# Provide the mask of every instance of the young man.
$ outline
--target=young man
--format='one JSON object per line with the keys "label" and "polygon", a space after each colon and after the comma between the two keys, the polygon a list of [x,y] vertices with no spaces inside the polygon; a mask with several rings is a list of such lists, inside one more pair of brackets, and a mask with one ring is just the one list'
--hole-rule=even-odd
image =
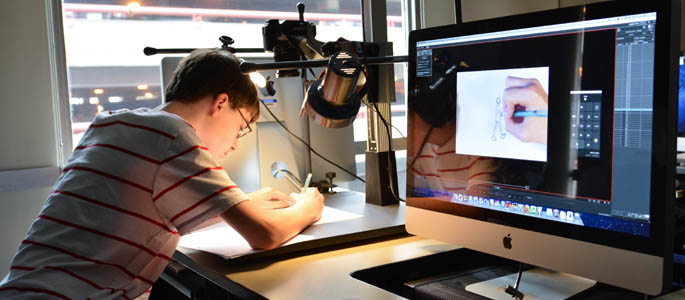
{"label": "young man", "polygon": [[250,123],[257,119],[259,107],[256,89],[248,77],[238,71],[239,60],[230,53],[218,50],[198,50],[182,60],[166,90],[167,104],[152,110],[145,109],[104,112],[97,116],[68,161],[45,204],[12,261],[9,274],[0,283],[0,299],[47,298],[78,299],[132,299],[146,291],[160,275],[172,256],[180,237],[210,218],[219,215],[240,233],[253,248],[270,249],[289,239],[320,218],[324,197],[313,188],[292,198],[269,188],[245,195],[217,162],[236,147],[238,138],[251,131]]}

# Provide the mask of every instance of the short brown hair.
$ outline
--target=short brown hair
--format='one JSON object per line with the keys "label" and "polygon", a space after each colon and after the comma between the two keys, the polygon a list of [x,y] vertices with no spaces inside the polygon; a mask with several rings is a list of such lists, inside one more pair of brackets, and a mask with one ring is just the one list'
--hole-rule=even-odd
{"label": "short brown hair", "polygon": [[216,96],[222,93],[226,93],[233,109],[245,108],[252,113],[252,122],[259,117],[259,100],[256,87],[247,74],[241,74],[239,68],[240,60],[229,51],[217,49],[197,49],[181,60],[175,71],[172,79],[165,90],[165,96],[166,102],[175,101],[190,103],[207,96]]}

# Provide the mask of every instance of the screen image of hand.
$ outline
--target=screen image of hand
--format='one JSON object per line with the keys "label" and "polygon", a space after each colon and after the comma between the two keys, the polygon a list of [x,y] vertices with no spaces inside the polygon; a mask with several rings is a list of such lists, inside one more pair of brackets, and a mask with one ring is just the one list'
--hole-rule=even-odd
{"label": "screen image of hand", "polygon": [[507,76],[505,80],[505,89],[503,93],[503,108],[506,127],[506,131],[510,133],[523,142],[531,142],[545,144],[547,143],[547,117],[537,116],[517,117],[513,115],[519,111],[543,111],[546,113],[548,109],[548,95],[542,87],[537,79],[532,78],[523,78]]}

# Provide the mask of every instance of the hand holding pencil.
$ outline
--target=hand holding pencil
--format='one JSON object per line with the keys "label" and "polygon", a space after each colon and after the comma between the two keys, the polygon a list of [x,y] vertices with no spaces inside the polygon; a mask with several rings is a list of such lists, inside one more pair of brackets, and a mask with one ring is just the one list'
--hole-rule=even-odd
{"label": "hand holding pencil", "polygon": [[290,196],[296,199],[296,205],[305,206],[305,210],[307,214],[311,216],[311,224],[317,221],[320,219],[323,208],[323,202],[324,198],[317,188],[308,188],[310,182],[313,174],[309,173],[306,178],[305,182],[302,188],[300,193],[291,193]]}
{"label": "hand holding pencil", "polygon": [[540,84],[537,79],[513,77],[508,76],[505,81],[505,89],[503,93],[503,102],[505,114],[506,130],[520,140],[524,142],[547,143],[547,127],[548,95]]}

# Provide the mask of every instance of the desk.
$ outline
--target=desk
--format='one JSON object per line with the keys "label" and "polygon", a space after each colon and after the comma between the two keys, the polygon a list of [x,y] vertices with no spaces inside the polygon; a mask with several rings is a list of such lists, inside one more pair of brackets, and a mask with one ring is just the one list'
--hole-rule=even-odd
{"label": "desk", "polygon": [[186,253],[187,257],[193,258],[196,263],[195,271],[202,272],[204,277],[220,287],[241,298],[250,299],[267,298],[272,299],[403,299],[402,297],[363,282],[350,276],[352,272],[370,267],[441,252],[454,249],[454,246],[435,241],[412,236],[406,236],[334,249],[327,251],[308,253],[304,255],[287,257],[271,257],[245,263],[228,261],[213,255],[198,255],[198,253]]}
{"label": "desk", "polygon": [[[305,233],[322,237],[335,231],[341,234],[322,238],[316,248],[306,250],[306,244],[288,249],[282,249],[272,252],[268,251],[240,259],[228,260],[212,254],[183,248],[179,248],[173,256],[172,265],[181,266],[184,270],[176,274],[169,267],[161,277],[169,282],[186,279],[183,283],[202,281],[210,282],[219,289],[244,299],[404,299],[398,295],[351,277],[352,272],[377,266],[399,262],[458,249],[459,247],[433,240],[412,236],[396,231],[398,221],[404,222],[403,205],[391,207],[381,207],[364,204],[358,194],[340,194],[326,199],[326,205],[356,213],[363,213],[367,216],[372,215],[384,215],[390,223],[383,224],[378,220],[369,219],[348,223],[353,220],[310,227]],[[683,292],[676,292],[659,299],[679,299],[684,296]],[[184,278],[183,273],[191,275]]]}
{"label": "desk", "polygon": [[[350,296],[349,291],[360,292],[363,298],[398,297],[390,293],[362,282],[349,276],[351,272],[373,266],[430,254],[456,247],[443,243],[407,236],[404,230],[404,203],[388,206],[366,205],[364,194],[350,191],[345,191],[325,196],[325,205],[353,213],[364,215],[364,217],[345,221],[318,225],[307,228],[302,234],[315,236],[314,240],[244,256],[237,259],[227,260],[212,254],[179,247],[173,256],[174,265],[178,264],[223,289],[242,298],[297,299],[307,298],[316,299],[330,298],[335,295]],[[172,273],[165,271],[163,278],[168,281]]]}

